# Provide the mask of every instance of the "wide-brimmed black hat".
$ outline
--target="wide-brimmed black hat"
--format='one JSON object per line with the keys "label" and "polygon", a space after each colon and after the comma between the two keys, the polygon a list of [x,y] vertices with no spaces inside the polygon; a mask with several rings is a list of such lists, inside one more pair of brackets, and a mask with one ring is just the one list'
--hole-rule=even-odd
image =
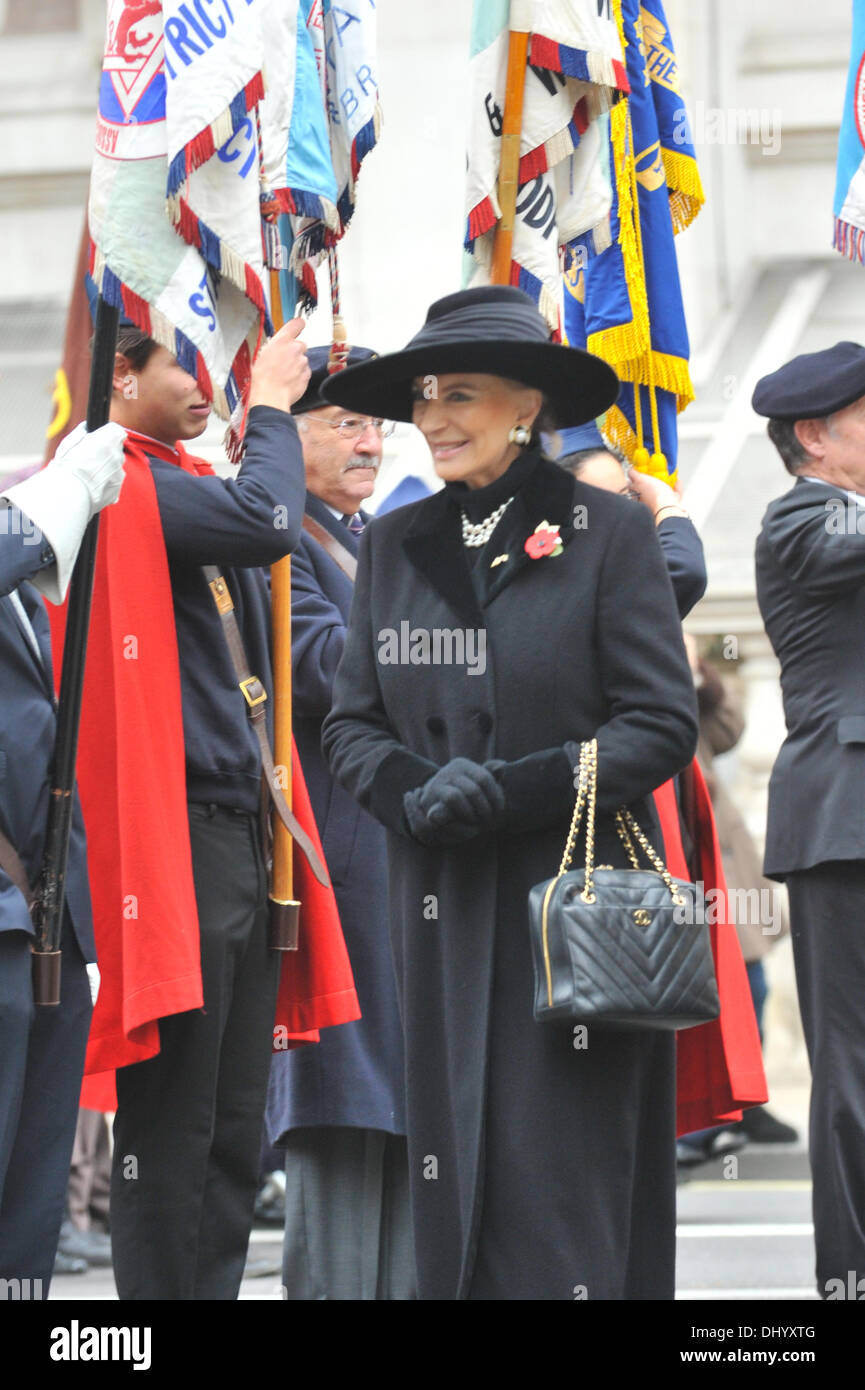
{"label": "wide-brimmed black hat", "polygon": [[514,287],[483,286],[452,294],[433,303],[424,325],[401,352],[384,355],[330,377],[320,388],[324,400],[373,416],[406,421],[412,420],[412,386],[415,378],[442,373],[481,373],[509,379],[542,391],[550,404],[557,427],[579,425],[603,413],[617,398],[620,382],[611,367],[594,354],[550,342],[548,326],[528,295]]}

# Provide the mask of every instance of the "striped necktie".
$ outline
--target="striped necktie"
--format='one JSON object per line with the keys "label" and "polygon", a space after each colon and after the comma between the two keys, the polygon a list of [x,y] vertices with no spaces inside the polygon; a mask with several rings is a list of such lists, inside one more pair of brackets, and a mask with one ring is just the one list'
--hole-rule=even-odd
{"label": "striped necktie", "polygon": [[359,512],[357,512],[350,516],[343,516],[342,520],[344,524],[353,536],[359,537],[365,528],[365,523]]}

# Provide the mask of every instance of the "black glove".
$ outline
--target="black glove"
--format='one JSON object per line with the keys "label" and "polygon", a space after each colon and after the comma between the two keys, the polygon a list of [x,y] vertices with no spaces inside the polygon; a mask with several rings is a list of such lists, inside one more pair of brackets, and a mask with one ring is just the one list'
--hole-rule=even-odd
{"label": "black glove", "polygon": [[457,844],[473,838],[484,831],[494,827],[505,806],[504,793],[492,773],[484,767],[465,758],[459,757],[452,760],[437,772],[423,785],[405,793],[403,803],[406,819],[411,835],[422,844]]}
{"label": "black glove", "polygon": [[542,750],[512,762],[491,760],[483,765],[494,777],[503,792],[504,802],[496,827],[509,833],[527,833],[556,826],[571,815],[575,801],[575,775],[579,760],[579,744],[568,744],[564,747]]}

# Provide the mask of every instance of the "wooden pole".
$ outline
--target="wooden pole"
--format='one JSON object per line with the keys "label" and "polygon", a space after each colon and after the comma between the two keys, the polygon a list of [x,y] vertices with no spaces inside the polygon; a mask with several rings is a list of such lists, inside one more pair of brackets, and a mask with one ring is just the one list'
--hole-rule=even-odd
{"label": "wooden pole", "polygon": [[[271,566],[271,588],[274,686],[274,759],[287,802],[292,807],[292,678],[291,655],[291,557],[286,556]],[[273,860],[270,897],[273,904],[271,946],[282,950],[296,950],[298,946],[298,923],[299,903],[293,896],[293,839],[279,817],[274,817]],[[279,285],[279,272],[271,270],[271,315],[275,331],[284,323]]]}
{"label": "wooden pole", "polygon": [[519,173],[520,143],[529,37],[528,29],[514,28],[515,12],[520,7],[512,4],[504,110],[501,137],[501,151],[497,193],[501,214],[495,230],[490,276],[493,284],[510,284],[512,249]]}

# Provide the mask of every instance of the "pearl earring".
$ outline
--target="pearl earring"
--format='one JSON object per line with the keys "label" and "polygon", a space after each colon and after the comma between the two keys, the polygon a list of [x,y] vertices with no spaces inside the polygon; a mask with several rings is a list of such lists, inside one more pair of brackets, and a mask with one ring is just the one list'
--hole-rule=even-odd
{"label": "pearl earring", "polygon": [[522,447],[528,444],[531,438],[531,433],[529,429],[522,425],[517,424],[511,428],[508,436],[509,442]]}

